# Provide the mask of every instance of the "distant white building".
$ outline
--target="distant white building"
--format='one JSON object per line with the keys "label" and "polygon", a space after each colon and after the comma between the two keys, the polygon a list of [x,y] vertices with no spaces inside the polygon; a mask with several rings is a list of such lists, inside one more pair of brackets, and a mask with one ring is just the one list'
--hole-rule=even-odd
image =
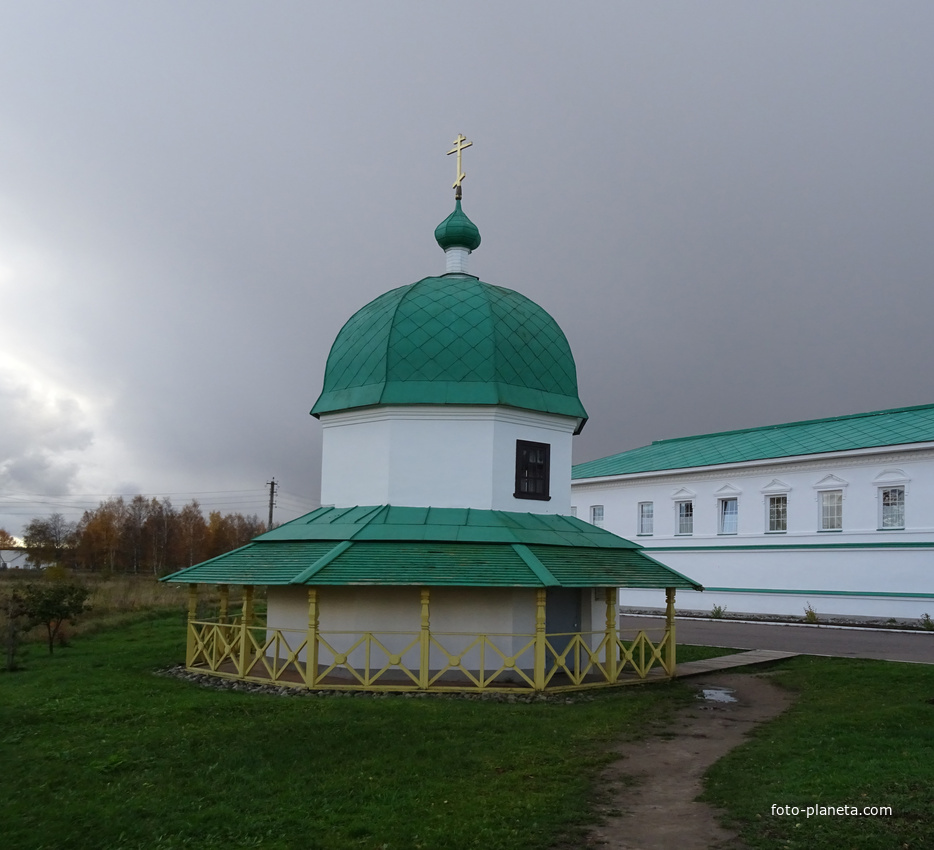
{"label": "distant white building", "polygon": [[21,569],[27,567],[25,550],[21,549],[2,549],[0,552],[0,569],[4,569],[17,568]]}
{"label": "distant white building", "polygon": [[[710,611],[717,604],[732,612],[780,613],[802,616],[808,605],[819,613],[903,618],[934,614],[934,404],[660,441],[647,446],[574,466],[572,474],[572,506],[579,517],[642,544],[646,553],[702,583],[706,592],[682,591],[681,608]],[[623,591],[623,606],[652,607],[659,603],[639,589]]]}

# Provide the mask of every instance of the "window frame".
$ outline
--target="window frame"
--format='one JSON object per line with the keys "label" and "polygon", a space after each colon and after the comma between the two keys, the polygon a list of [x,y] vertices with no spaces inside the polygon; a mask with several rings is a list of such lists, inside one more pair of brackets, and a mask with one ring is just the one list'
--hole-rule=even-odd
{"label": "window frame", "polygon": [[[878,515],[878,530],[883,531],[905,530],[906,489],[904,485],[898,485],[890,485],[880,486],[878,489],[879,514]],[[885,493],[899,490],[901,494],[900,505],[900,512],[901,524],[897,525],[886,525],[886,516]]]}
{"label": "window frame", "polygon": [[[766,534],[782,534],[787,533],[788,521],[788,498],[787,493],[774,493],[768,495],[766,499]],[[772,528],[774,518],[773,509],[773,500],[783,500],[783,507],[781,520],[782,528]]]}
{"label": "window frame", "polygon": [[[550,501],[550,444],[518,439],[516,443],[515,488],[513,495],[515,499],[545,501]],[[521,488],[540,481],[542,488],[541,492]],[[544,453],[544,460],[533,460],[530,455],[532,451],[540,451]],[[541,474],[529,475],[528,473],[537,469]]]}
{"label": "window frame", "polygon": [[[734,496],[726,496],[718,499],[718,536],[734,536],[738,534],[738,497]],[[726,520],[729,515],[733,518],[733,530],[730,531],[726,530],[727,525]],[[733,513],[728,515],[726,509],[729,503],[733,503],[735,509]]]}
{"label": "window frame", "polygon": [[[843,505],[844,497],[842,488],[829,488],[818,491],[818,533],[840,533],[843,529]],[[832,495],[838,497],[838,503],[839,511],[833,512],[838,515],[838,525],[830,527],[826,524],[827,514],[825,507],[825,499]]]}
{"label": "window frame", "polygon": [[[675,501],[675,536],[693,536],[694,522],[694,499],[685,499]],[[690,530],[686,531],[682,530],[685,518],[690,520]],[[689,506],[690,508],[686,515],[682,510],[682,506]]]}
{"label": "window frame", "polygon": [[[601,505],[590,505],[590,523],[596,527],[603,528],[605,521],[605,512],[604,505],[600,504]],[[597,513],[599,510],[599,520],[597,517]]]}
{"label": "window frame", "polygon": [[[637,507],[637,536],[654,536],[654,501],[640,501]],[[646,516],[645,507],[649,509],[648,513]]]}

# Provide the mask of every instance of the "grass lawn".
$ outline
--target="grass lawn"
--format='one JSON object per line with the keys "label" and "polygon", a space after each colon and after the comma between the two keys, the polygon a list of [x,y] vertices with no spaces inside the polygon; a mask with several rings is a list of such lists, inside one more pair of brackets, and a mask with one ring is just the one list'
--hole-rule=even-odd
{"label": "grass lawn", "polygon": [[[0,675],[0,845],[6,850],[54,848],[268,848],[402,850],[413,848],[512,848],[524,850],[575,845],[587,823],[598,769],[606,762],[608,745],[624,737],[657,732],[692,695],[682,683],[590,693],[573,702],[511,703],[435,698],[289,698],[204,689],[152,673],[183,659],[184,619],[175,611],[81,637],[52,657],[32,646],[25,671]],[[934,847],[934,666],[797,657],[772,669],[775,680],[799,693],[795,707],[715,765],[709,775],[707,797],[728,810],[753,848],[914,849]],[[803,816],[807,805],[893,806],[893,817]],[[730,651],[679,647],[683,661]],[[802,817],[771,815],[772,804],[801,807]]]}
{"label": "grass lawn", "polygon": [[[786,714],[758,729],[753,740],[728,754],[710,769],[704,798],[726,808],[752,848],[806,848],[810,850],[920,850],[934,847],[934,666],[857,660],[799,657],[780,664],[773,680],[797,693],[797,701]],[[892,816],[807,815],[807,806],[892,807]],[[772,805],[799,807],[799,816],[772,814]]]}
{"label": "grass lawn", "polygon": [[290,698],[208,690],[151,672],[184,659],[182,617],[177,612],[80,638],[50,658],[33,646],[25,672],[0,675],[0,763],[4,790],[0,800],[3,848],[174,848],[178,847],[349,848],[547,848],[560,836],[570,841],[586,821],[594,773],[606,760],[606,745],[622,737],[656,730],[689,695],[683,686],[630,687],[577,701],[524,704],[438,698]]}

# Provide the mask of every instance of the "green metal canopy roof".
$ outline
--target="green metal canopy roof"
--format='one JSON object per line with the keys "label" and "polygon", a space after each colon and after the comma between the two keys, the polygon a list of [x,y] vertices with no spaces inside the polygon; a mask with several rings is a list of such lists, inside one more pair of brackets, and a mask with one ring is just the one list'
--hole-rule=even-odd
{"label": "green metal canopy roof", "polygon": [[375,405],[451,404],[462,405],[501,405],[580,418],[580,429],[588,416],[578,397],[576,367],[567,339],[553,318],[537,304],[515,291],[485,283],[469,275],[451,274],[425,279],[384,293],[352,316],[338,334],[328,357],[322,393],[311,411],[313,415]]}
{"label": "green metal canopy roof", "polygon": [[650,445],[576,465],[572,469],[572,479],[577,480],[635,473],[715,465],[821,453],[934,441],[934,405],[924,405],[704,435],[656,441]]}
{"label": "green metal canopy roof", "polygon": [[416,507],[382,505],[344,508],[323,507],[280,526],[256,538],[257,542],[309,540],[400,541],[436,541],[506,544],[512,543],[638,549],[636,544],[574,517],[463,508]]}
{"label": "green metal canopy roof", "polygon": [[573,517],[464,509],[371,506],[348,508],[321,508],[256,538],[247,546],[173,574],[166,581],[185,583],[282,585],[393,585],[513,587],[621,587],[702,589],[698,584],[644,554],[635,544]]}

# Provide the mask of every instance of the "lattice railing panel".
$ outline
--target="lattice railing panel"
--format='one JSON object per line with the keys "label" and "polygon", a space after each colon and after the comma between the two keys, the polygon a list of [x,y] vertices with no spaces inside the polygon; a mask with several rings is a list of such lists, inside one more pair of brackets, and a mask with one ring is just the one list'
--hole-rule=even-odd
{"label": "lattice railing panel", "polygon": [[646,678],[650,670],[657,664],[670,675],[673,671],[669,671],[665,653],[670,633],[666,630],[657,630],[662,633],[656,644],[651,640],[645,630],[640,630],[633,639],[627,640],[621,636],[617,639],[620,655],[620,661],[618,669],[618,676],[627,673],[634,673],[640,678]]}
{"label": "lattice railing panel", "polygon": [[[409,683],[418,686],[420,659],[418,651],[420,641],[419,632],[384,632],[376,633],[328,632],[318,634],[319,672],[314,681],[321,682],[336,673],[345,675],[362,687],[378,686],[389,681],[394,670],[403,675],[403,681],[391,683],[396,686],[410,687]],[[396,647],[388,647],[386,643],[396,643]]]}
{"label": "lattice railing panel", "polygon": [[219,671],[224,664],[232,663],[239,670],[239,655],[241,636],[241,629],[239,623],[218,623],[190,622],[189,627],[193,641],[193,657],[189,660],[188,667],[205,667],[213,672]]}
{"label": "lattice railing panel", "polygon": [[[494,684],[497,679],[510,680],[511,685],[534,687],[534,681],[529,672],[534,665],[535,635],[448,633],[431,633],[430,645],[440,652],[445,662],[430,674],[429,685],[453,683],[452,676],[465,679],[470,683],[462,686],[483,690]],[[507,642],[512,643],[513,652],[508,652],[503,648]],[[464,658],[470,658],[473,663],[468,667]]]}
{"label": "lattice railing panel", "polygon": [[249,627],[246,631],[247,640],[242,665],[241,675],[245,678],[287,683],[304,683],[305,671],[305,663],[300,656],[304,654],[307,644],[307,633],[296,630],[272,629],[265,626]]}
{"label": "lattice railing panel", "polygon": [[[592,633],[576,633],[550,634],[546,636],[546,661],[545,684],[550,683],[556,674],[562,673],[567,676],[571,684],[578,685],[582,684],[588,675],[597,674],[605,681],[610,681],[604,661],[608,639],[605,631]],[[591,646],[598,640],[596,647]]]}

